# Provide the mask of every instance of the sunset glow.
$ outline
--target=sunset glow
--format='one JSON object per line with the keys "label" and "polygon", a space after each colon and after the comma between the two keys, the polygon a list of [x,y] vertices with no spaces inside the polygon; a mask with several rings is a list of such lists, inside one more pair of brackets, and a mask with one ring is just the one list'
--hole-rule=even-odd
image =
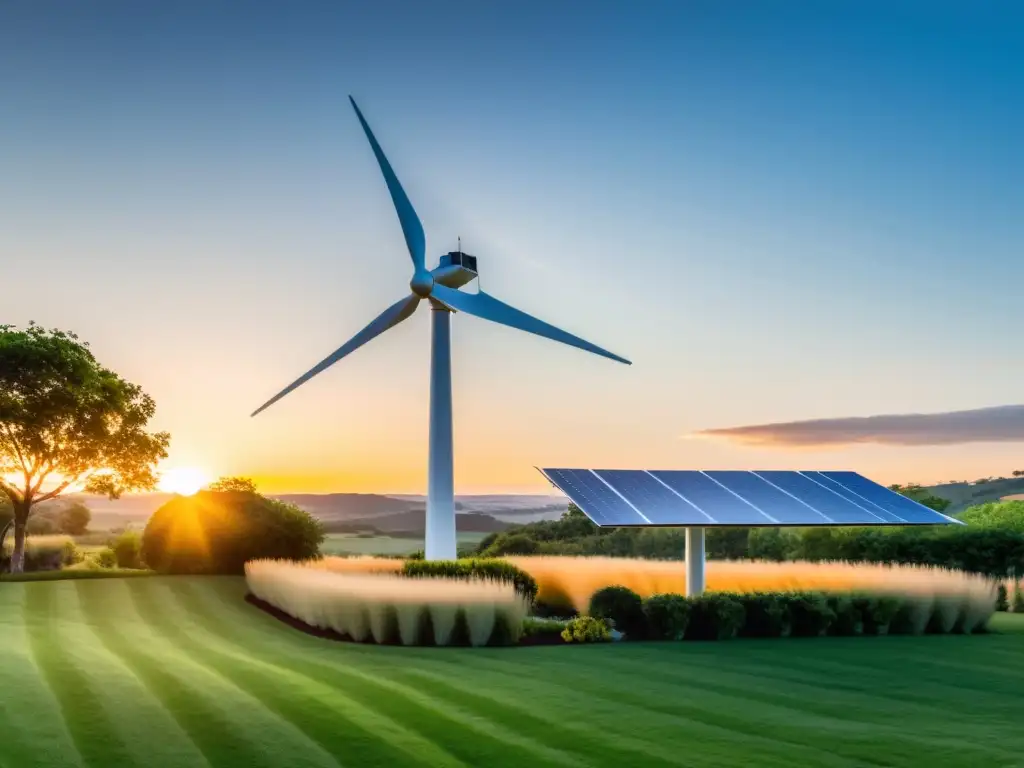
{"label": "sunset glow", "polygon": [[165,492],[179,494],[185,496],[191,496],[200,490],[209,483],[211,479],[205,471],[194,467],[175,467],[164,470],[161,474],[158,484],[158,489]]}

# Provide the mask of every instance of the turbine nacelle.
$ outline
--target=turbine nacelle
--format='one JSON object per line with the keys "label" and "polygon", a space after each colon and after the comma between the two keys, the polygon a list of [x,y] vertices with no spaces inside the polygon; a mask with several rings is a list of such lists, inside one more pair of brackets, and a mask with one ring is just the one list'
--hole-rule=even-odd
{"label": "turbine nacelle", "polygon": [[441,256],[439,266],[431,272],[435,282],[450,288],[460,288],[478,277],[477,257],[458,251],[452,251]]}

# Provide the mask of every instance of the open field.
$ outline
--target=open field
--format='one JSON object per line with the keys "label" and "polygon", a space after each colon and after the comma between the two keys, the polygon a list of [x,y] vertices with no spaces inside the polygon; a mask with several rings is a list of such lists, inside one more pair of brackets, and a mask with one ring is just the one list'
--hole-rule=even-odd
{"label": "open field", "polygon": [[981,635],[478,649],[445,649],[363,646],[322,640],[297,632],[245,603],[241,578],[156,577],[144,579],[0,584],[0,766],[213,766],[568,766],[1017,765],[1024,754],[1024,737],[1015,705],[1024,680],[1024,616],[997,616],[992,625],[1002,634]]}
{"label": "open field", "polygon": [[[327,535],[319,550],[326,555],[343,555],[347,554],[364,555],[396,556],[407,555],[424,548],[424,538],[400,538],[384,536],[361,537],[353,534],[333,533]],[[478,543],[488,534],[475,532],[460,532],[457,536],[459,546],[470,546]]]}

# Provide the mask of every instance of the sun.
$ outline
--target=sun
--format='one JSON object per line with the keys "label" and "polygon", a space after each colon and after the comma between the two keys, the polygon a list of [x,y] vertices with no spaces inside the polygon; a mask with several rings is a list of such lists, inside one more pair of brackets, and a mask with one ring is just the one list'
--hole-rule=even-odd
{"label": "sun", "polygon": [[195,467],[176,467],[164,470],[161,474],[158,484],[159,490],[166,492],[179,494],[185,496],[191,496],[207,485],[210,481],[209,475],[204,471]]}

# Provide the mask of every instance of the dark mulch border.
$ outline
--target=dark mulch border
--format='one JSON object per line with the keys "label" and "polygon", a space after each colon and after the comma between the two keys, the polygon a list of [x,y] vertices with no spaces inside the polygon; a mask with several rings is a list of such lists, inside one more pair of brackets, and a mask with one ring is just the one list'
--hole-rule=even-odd
{"label": "dark mulch border", "polygon": [[341,634],[333,630],[314,627],[302,621],[256,597],[251,593],[246,593],[245,601],[295,629],[307,634],[320,638],[344,642],[354,642],[349,636]]}
{"label": "dark mulch border", "polygon": [[[339,642],[356,643],[350,636],[339,633],[333,630],[315,627],[308,624],[256,597],[251,593],[246,593],[244,600],[250,604],[289,626],[306,634],[320,638]],[[520,639],[518,646],[501,646],[510,648],[526,646],[551,645],[570,645],[563,641],[560,635],[539,635],[529,636],[523,635]],[[377,644],[371,640],[363,644]],[[420,647],[437,647],[435,646],[416,646]]]}

